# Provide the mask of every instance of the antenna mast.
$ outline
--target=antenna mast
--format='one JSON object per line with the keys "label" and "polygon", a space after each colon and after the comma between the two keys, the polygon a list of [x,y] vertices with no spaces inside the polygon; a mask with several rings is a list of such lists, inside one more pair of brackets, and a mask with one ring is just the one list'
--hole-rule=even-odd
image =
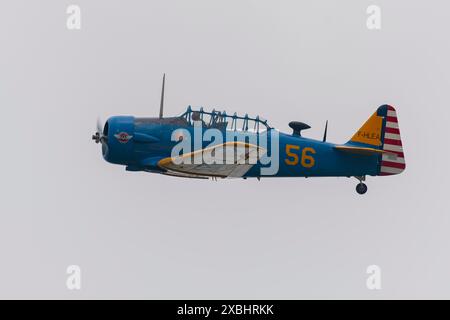
{"label": "antenna mast", "polygon": [[163,116],[164,97],[165,83],[165,74],[164,72],[162,85],[161,98],[160,107],[159,118],[162,118]]}

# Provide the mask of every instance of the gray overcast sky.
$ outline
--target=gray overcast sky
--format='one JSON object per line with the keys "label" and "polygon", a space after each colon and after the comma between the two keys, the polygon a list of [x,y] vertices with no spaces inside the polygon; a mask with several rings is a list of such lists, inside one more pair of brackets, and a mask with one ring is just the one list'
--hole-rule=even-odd
{"label": "gray overcast sky", "polygon": [[[108,0],[40,1],[6,0],[0,4],[0,101],[3,131],[1,164],[0,241],[0,298],[446,298],[450,298],[450,224],[448,198],[448,91],[450,82],[449,1],[248,1],[173,0],[169,1],[114,1]],[[180,114],[188,104],[262,116],[284,132],[290,120],[304,121],[313,127],[304,134],[319,139],[328,118],[330,142],[345,142],[379,105],[389,103],[397,108],[408,169],[401,176],[368,178],[369,193],[362,197],[355,193],[356,180],[343,178],[200,181],[129,172],[103,161],[99,147],[90,140],[97,116],[158,114],[161,75],[167,73],[166,115]],[[82,271],[82,291],[68,291],[65,285],[67,265],[78,264]],[[366,288],[366,266],[376,264],[382,268],[382,291],[371,291]],[[382,29],[376,32],[366,29],[367,6],[377,3],[382,9]],[[66,29],[67,5],[76,3],[81,7],[82,30],[70,31]]]}

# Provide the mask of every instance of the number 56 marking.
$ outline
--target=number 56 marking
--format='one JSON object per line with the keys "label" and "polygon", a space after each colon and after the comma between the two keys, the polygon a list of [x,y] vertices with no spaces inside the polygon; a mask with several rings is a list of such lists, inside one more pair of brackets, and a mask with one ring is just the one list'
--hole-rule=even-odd
{"label": "number 56 marking", "polygon": [[[297,165],[299,161],[299,155],[292,150],[296,150],[299,151],[301,146],[287,144],[285,148],[285,150],[287,158],[285,159],[285,163],[288,165],[293,166]],[[301,165],[306,168],[310,168],[314,166],[315,164],[315,160],[313,156],[307,153],[315,154],[316,152],[313,148],[309,147],[304,147],[301,153]]]}

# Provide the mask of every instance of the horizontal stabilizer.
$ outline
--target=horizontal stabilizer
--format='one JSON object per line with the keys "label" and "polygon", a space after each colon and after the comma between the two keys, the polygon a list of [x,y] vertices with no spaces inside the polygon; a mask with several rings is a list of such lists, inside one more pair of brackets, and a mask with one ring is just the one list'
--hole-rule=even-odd
{"label": "horizontal stabilizer", "polygon": [[386,151],[378,149],[376,149],[368,147],[361,147],[351,146],[342,145],[338,146],[333,147],[340,151],[342,151],[355,154],[370,155],[377,155],[381,154],[386,153]]}

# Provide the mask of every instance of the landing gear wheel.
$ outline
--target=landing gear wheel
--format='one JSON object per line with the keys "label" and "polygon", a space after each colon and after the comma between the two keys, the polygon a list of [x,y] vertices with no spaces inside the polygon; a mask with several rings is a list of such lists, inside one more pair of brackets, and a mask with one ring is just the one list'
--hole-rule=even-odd
{"label": "landing gear wheel", "polygon": [[368,188],[367,185],[362,182],[361,181],[358,185],[357,183],[356,189],[357,193],[362,195],[366,193]]}

